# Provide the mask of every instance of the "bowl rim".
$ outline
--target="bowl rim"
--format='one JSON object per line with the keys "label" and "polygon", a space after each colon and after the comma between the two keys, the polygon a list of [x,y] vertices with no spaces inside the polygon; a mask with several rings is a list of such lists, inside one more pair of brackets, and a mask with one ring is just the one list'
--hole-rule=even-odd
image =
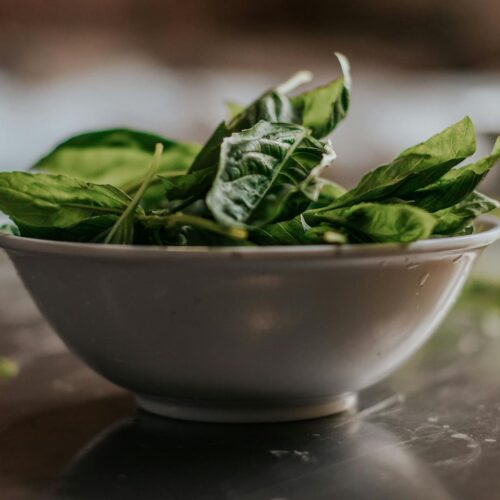
{"label": "bowl rim", "polygon": [[40,254],[61,255],[77,257],[91,257],[116,259],[169,258],[266,258],[333,258],[402,257],[418,254],[437,253],[460,253],[464,251],[484,248],[500,238],[500,218],[492,216],[482,216],[476,222],[479,231],[469,235],[420,240],[409,244],[391,243],[376,243],[333,245],[312,245],[237,247],[223,246],[219,247],[199,246],[169,246],[121,245],[68,242],[29,238],[5,234],[0,234],[0,247],[9,252]]}

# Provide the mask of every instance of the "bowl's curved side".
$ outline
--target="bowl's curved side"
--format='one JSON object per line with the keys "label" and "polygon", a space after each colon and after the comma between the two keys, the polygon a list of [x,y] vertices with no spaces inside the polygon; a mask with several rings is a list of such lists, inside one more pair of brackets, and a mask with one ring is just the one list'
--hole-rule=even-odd
{"label": "bowl's curved side", "polygon": [[41,310],[67,345],[97,371],[114,382],[139,394],[191,404],[198,401],[232,411],[238,408],[306,406],[310,403],[322,408],[336,396],[366,387],[392,371],[424,342],[452,305],[480,249],[474,246],[468,249],[352,258],[306,259],[299,255],[285,259],[242,259],[235,253],[224,259],[153,259],[143,256],[123,260],[69,253],[62,254],[13,249],[8,252],[20,275]]}

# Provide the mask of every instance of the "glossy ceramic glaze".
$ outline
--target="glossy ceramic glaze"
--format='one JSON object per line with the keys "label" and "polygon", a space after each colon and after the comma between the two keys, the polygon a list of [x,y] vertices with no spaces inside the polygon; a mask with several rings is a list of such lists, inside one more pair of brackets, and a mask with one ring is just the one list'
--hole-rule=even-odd
{"label": "glossy ceramic glaze", "polygon": [[470,236],[418,242],[410,246],[384,245],[234,249],[127,247],[64,243],[0,236],[0,246],[4,247],[38,306],[68,347],[98,372],[119,385],[135,392],[140,406],[157,414],[195,420],[229,422],[283,421],[317,417],[354,407],[356,392],[389,374],[425,341],[450,309],[481,249],[500,237],[499,222],[484,220],[482,231]]}

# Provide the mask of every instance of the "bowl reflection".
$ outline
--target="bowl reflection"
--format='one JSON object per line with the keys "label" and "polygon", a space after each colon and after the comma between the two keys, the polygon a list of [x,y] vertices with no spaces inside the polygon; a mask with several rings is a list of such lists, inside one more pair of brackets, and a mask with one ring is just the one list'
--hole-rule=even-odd
{"label": "bowl reflection", "polygon": [[239,425],[235,426],[196,424],[158,418],[140,412],[136,418],[122,421],[108,429],[87,445],[60,479],[50,496],[50,500],[75,499],[125,499],[132,498],[182,500],[212,499],[253,500],[287,499],[299,500],[343,498],[370,499],[446,499],[451,498],[440,483],[422,463],[399,445],[394,436],[372,424],[357,420],[331,418],[295,423],[253,426]]}

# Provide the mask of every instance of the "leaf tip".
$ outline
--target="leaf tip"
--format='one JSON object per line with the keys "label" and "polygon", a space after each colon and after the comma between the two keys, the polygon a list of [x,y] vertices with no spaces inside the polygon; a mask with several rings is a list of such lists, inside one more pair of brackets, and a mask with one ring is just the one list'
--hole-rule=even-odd
{"label": "leaf tip", "polygon": [[350,90],[352,86],[352,83],[350,67],[350,62],[346,56],[339,52],[334,52],[340,65],[344,80],[344,84],[346,88]]}

